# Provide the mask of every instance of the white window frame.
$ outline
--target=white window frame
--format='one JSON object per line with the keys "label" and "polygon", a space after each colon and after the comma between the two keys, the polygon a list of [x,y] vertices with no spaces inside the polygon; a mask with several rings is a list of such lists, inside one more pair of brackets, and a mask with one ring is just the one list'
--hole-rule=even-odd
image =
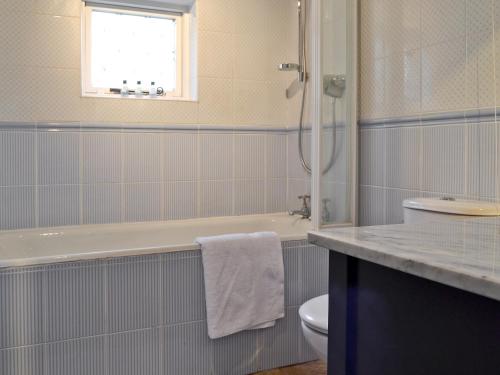
{"label": "white window frame", "polygon": [[[156,10],[131,8],[118,6],[90,4],[86,4],[82,2],[82,53],[81,57],[82,87],[82,97],[93,97],[127,99],[162,100],[195,100],[191,96],[191,53],[191,36],[192,21],[190,13],[179,13]],[[177,65],[176,80],[176,87],[174,91],[166,92],[161,96],[153,97],[146,95],[138,97],[132,94],[127,96],[123,96],[119,94],[110,92],[110,88],[98,88],[92,86],[91,77],[91,53],[92,49],[91,26],[92,10],[106,11],[110,12],[169,19],[176,20],[176,35],[177,39],[176,58]]]}

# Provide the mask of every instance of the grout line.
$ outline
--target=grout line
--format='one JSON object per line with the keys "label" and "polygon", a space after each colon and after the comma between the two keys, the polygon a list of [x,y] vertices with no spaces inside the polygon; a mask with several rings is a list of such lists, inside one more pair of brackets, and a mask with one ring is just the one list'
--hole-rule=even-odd
{"label": "grout line", "polygon": [[83,162],[84,157],[83,154],[83,134],[80,130],[79,133],[79,183],[79,211],[80,209],[79,218],[79,222],[82,226],[84,224],[83,205],[84,207],[83,198],[83,167],[84,169]]}
{"label": "grout line", "polygon": [[34,156],[35,160],[34,159],[35,181],[35,217],[35,227],[38,228],[40,220],[39,215],[39,200],[40,202],[39,193],[39,156],[39,143],[40,139],[38,130],[35,130],[35,152]]}
{"label": "grout line", "polygon": [[197,168],[197,181],[196,185],[197,189],[197,209],[196,216],[197,218],[201,217],[201,205],[202,207],[201,198],[201,187],[202,189],[201,177],[201,134],[199,130],[196,133],[196,142],[197,148],[196,152]]}
{"label": "grout line", "polygon": [[120,215],[122,224],[124,221],[125,223],[125,181],[124,183],[125,177],[125,141],[124,136],[125,138],[125,132],[124,134],[123,129],[120,133],[120,150],[121,148],[120,155],[121,153],[120,162],[121,168],[120,175],[120,179],[121,195],[120,200],[121,200],[120,204],[121,210]]}
{"label": "grout line", "polygon": [[160,220],[167,220],[166,209],[166,199],[165,195],[167,190],[166,188],[167,184],[165,174],[165,149],[167,142],[168,133],[164,133],[159,135],[160,140],[159,143],[160,151],[159,149],[160,155]]}
{"label": "grout line", "polygon": [[500,197],[500,174],[498,173],[499,149],[498,151],[499,141],[499,135],[497,113],[496,107],[497,105],[497,92],[498,88],[497,75],[497,71],[496,38],[495,15],[496,9],[494,0],[491,0],[490,4],[492,8],[491,10],[492,34],[492,45],[493,67],[494,94],[494,104],[495,110],[494,114],[495,126],[495,169],[497,172],[495,178],[495,198],[498,200]]}
{"label": "grout line", "polygon": [[235,163],[236,157],[236,134],[234,131],[232,134],[232,175],[230,180],[231,182],[232,195],[231,212],[232,216],[234,216],[236,212],[236,178],[235,180],[236,174],[236,161]]}

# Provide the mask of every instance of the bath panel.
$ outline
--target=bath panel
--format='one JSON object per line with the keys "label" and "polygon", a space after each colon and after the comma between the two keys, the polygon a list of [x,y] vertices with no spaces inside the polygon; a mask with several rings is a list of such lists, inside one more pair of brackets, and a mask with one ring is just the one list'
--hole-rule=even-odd
{"label": "bath panel", "polygon": [[282,241],[285,267],[286,316],[270,329],[243,332],[217,340],[210,340],[207,334],[203,272],[200,249],[174,252],[5,268],[0,271],[0,365],[2,375],[18,374],[20,370],[25,375],[84,374],[89,375],[112,374],[135,374],[140,370],[143,375],[164,374],[186,375],[201,374],[243,374],[317,359],[303,340],[298,313],[299,306],[309,298],[326,293],[328,289],[328,253],[324,249],[300,241]]}

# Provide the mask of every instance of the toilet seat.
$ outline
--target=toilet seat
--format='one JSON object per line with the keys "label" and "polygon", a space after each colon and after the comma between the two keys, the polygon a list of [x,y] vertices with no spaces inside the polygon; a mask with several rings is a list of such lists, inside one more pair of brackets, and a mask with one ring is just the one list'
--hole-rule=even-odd
{"label": "toilet seat", "polygon": [[301,306],[299,310],[299,314],[303,323],[308,327],[313,330],[324,335],[328,335],[328,303],[329,301],[328,294],[311,299]]}

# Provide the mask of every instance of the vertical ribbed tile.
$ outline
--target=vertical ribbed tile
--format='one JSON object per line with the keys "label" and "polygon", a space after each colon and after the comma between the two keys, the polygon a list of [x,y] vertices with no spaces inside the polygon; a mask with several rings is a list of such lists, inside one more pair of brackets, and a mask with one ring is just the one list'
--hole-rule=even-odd
{"label": "vertical ribbed tile", "polygon": [[107,352],[107,344],[108,338],[105,336],[93,337],[75,340],[63,341],[44,345],[44,355],[48,374],[55,375],[106,375],[108,358],[106,354]]}
{"label": "vertical ribbed tile", "polygon": [[179,181],[177,182],[167,182],[163,184],[164,212],[165,214],[164,219],[169,220],[176,220],[193,218],[197,217],[198,201],[198,182],[194,181]]}
{"label": "vertical ribbed tile", "polygon": [[359,222],[360,226],[380,225],[385,224],[386,220],[385,195],[385,190],[386,189],[368,186],[360,186],[359,193]]}
{"label": "vertical ribbed tile", "polygon": [[265,213],[265,202],[266,198],[265,191],[265,180],[237,180],[235,183],[235,215],[248,215]]}
{"label": "vertical ribbed tile", "polygon": [[302,258],[301,253],[304,248],[298,247],[288,248],[283,250],[283,256],[285,275],[285,307],[301,305],[302,300],[301,295],[302,295],[301,262]]}
{"label": "vertical ribbed tile", "polygon": [[160,325],[161,285],[159,282],[161,279],[160,255],[155,256],[133,257],[121,258],[109,261],[107,272],[107,288],[109,323],[109,332],[115,332],[152,327]]}
{"label": "vertical ribbed tile", "polygon": [[232,215],[233,186],[233,182],[229,181],[201,181],[201,190],[200,215],[201,217],[224,216],[228,216]]}
{"label": "vertical ribbed tile", "polygon": [[362,129],[360,132],[360,177],[360,184],[367,185],[384,186],[385,180],[385,165],[386,133],[386,129]]}
{"label": "vertical ribbed tile", "polygon": [[3,375],[44,375],[43,345],[38,345],[36,346],[21,347],[17,348],[4,350],[0,350],[0,373]]}
{"label": "vertical ribbed tile", "polygon": [[151,329],[116,334],[109,336],[109,375],[135,375],[139,374],[156,375],[161,375],[166,373],[162,371],[161,350],[161,328],[155,328]]}
{"label": "vertical ribbed tile", "polygon": [[299,348],[300,336],[300,318],[298,314],[298,307],[290,307],[285,310],[285,318],[278,320],[275,327],[267,329],[261,330],[261,337],[260,348],[262,369],[271,369],[289,365],[300,361],[300,353]]}
{"label": "vertical ribbed tile", "polygon": [[420,164],[421,136],[421,127],[403,127],[401,128],[387,129],[386,165],[387,171],[387,187],[405,189],[420,189]]}
{"label": "vertical ribbed tile", "polygon": [[387,217],[386,224],[399,224],[403,223],[404,219],[404,214],[403,201],[407,199],[420,197],[421,193],[418,191],[407,190],[391,189],[386,189],[387,209]]}
{"label": "vertical ribbed tile", "polygon": [[328,293],[328,282],[329,260],[329,250],[327,249],[312,245],[309,245],[301,251],[301,271],[302,303],[303,303],[312,298]]}
{"label": "vertical ribbed tile", "polygon": [[157,221],[161,219],[161,191],[162,184],[158,183],[146,183],[142,184],[126,184],[123,186],[124,190],[124,202],[123,211],[124,221],[127,222],[152,221]]}
{"label": "vertical ribbed tile", "polygon": [[39,186],[39,227],[47,227],[69,225],[76,225],[80,223],[80,208],[79,185],[51,185],[47,186]]}
{"label": "vertical ribbed tile", "polygon": [[103,262],[93,261],[89,262],[80,262],[48,266],[47,270],[46,309],[45,323],[46,328],[45,337],[46,342],[50,342],[97,335],[104,334],[107,326],[106,322],[105,277]]}
{"label": "vertical ribbed tile", "polygon": [[164,363],[164,374],[187,375],[204,375],[214,373],[211,368],[211,358],[213,341],[208,338],[207,325],[206,321],[201,321],[181,325],[169,326],[163,328],[164,336],[164,351],[162,356]]}
{"label": "vertical ribbed tile", "polygon": [[78,184],[80,180],[79,149],[80,151],[80,133],[68,132],[63,131],[59,132],[43,131],[38,132],[38,184],[43,185],[68,184]]}
{"label": "vertical ribbed tile", "polygon": [[[350,159],[349,155],[350,147],[349,143],[350,141],[349,132],[337,126],[335,133],[333,129],[325,129],[322,136],[323,146],[323,166],[325,169],[332,157],[333,151],[334,164],[326,173],[322,179],[325,181],[340,183],[347,183],[350,179],[352,171],[349,163]],[[333,140],[335,138],[335,147],[333,150]]]}
{"label": "vertical ribbed tile", "polygon": [[82,208],[83,224],[95,224],[116,223],[121,221],[122,207],[121,208],[122,200],[121,184],[99,184],[97,185],[82,185],[82,192],[83,196],[82,200],[83,204]]}
{"label": "vertical ribbed tile", "polygon": [[0,187],[0,230],[30,228],[36,226],[35,204],[35,187]]}
{"label": "vertical ribbed tile", "polygon": [[163,281],[162,279],[163,294],[161,312],[162,320],[163,324],[169,325],[186,322],[206,319],[205,288],[204,290],[202,260],[200,255],[182,258],[176,258],[168,254],[163,254],[161,264]]}
{"label": "vertical ribbed tile", "polygon": [[287,198],[287,205],[286,203],[288,209],[300,209],[302,206],[302,200],[297,197],[302,196],[310,193],[310,186],[305,179],[288,179]]}
{"label": "vertical ribbed tile", "polygon": [[[500,71],[500,40],[496,37],[496,33],[499,29],[500,25],[500,3],[495,0],[493,3],[494,10],[493,11],[493,15],[494,25],[493,25],[495,33],[494,42],[494,46],[495,74]],[[496,101],[495,105],[498,106],[500,95],[500,80],[495,79],[495,97]]]}
{"label": "vertical ribbed tile", "polygon": [[348,185],[343,183],[339,183],[324,181],[322,185],[322,217],[325,223],[345,223],[351,221],[350,204],[350,196],[348,192]]}
{"label": "vertical ribbed tile", "polygon": [[0,134],[0,186],[19,185],[31,185],[35,184],[35,132],[2,132]]}
{"label": "vertical ribbed tile", "polygon": [[161,159],[162,155],[161,151],[162,135],[159,133],[123,133],[123,164],[124,182],[161,182]]}
{"label": "vertical ribbed tile", "polygon": [[[46,285],[46,334],[42,360],[42,346],[0,350],[0,369],[2,374],[45,374],[35,371],[45,368],[51,375],[82,374],[89,375],[112,374],[128,375],[145,374],[247,374],[266,368],[273,368],[315,358],[300,335],[300,321],[297,310],[301,300],[301,290],[305,288],[304,299],[324,293],[327,283],[327,251],[313,246],[308,246],[306,241],[291,241],[282,244],[284,248],[287,305],[296,305],[286,310],[286,318],[279,320],[277,326],[269,329],[244,332],[214,341],[208,338],[205,316],[203,273],[200,251],[177,252],[159,255],[120,258],[107,261],[89,261],[47,266],[46,277],[40,272],[4,271],[0,272],[0,330],[1,348],[33,344],[42,341],[42,290]],[[105,330],[103,315],[108,307],[110,332],[139,330],[114,334],[110,336],[93,336]],[[171,325],[180,321],[186,324]],[[39,332],[36,341],[33,335]],[[67,340],[82,336],[91,336]]]}
{"label": "vertical ribbed tile", "polygon": [[19,269],[14,271],[0,271],[0,349],[18,346],[26,346],[43,342],[43,279],[44,275],[41,269],[36,271]]}
{"label": "vertical ribbed tile", "polygon": [[287,174],[287,134],[267,134],[266,155],[266,160],[267,178],[286,178]]}
{"label": "vertical ribbed tile", "polygon": [[282,245],[283,249],[287,249],[300,247],[304,247],[309,245],[309,243],[306,238],[305,240],[298,240],[288,241],[282,242]]}
{"label": "vertical ribbed tile", "polygon": [[496,124],[492,123],[474,123],[468,125],[468,149],[467,180],[467,197],[473,199],[486,199],[495,197],[497,168],[496,165],[496,149],[497,145],[496,134]]}
{"label": "vertical ribbed tile", "polygon": [[197,179],[198,169],[198,134],[196,130],[191,132],[168,133],[164,135],[163,143],[164,157],[164,175],[165,181],[192,181]]}
{"label": "vertical ribbed tile", "polygon": [[270,213],[283,212],[287,211],[287,186],[286,179],[282,178],[277,179],[271,179],[266,181],[266,213]]}
{"label": "vertical ribbed tile", "polygon": [[[297,179],[302,179],[307,177],[307,173],[303,169],[299,156],[298,145],[298,132],[292,132],[288,133],[287,146],[287,152],[288,164],[287,168],[288,178]],[[304,151],[304,156],[309,163],[310,159],[305,150]],[[304,146],[307,141],[304,136],[303,142]]]}
{"label": "vertical ribbed tile", "polygon": [[458,125],[454,126],[431,126],[423,128],[423,169],[422,184],[423,190],[430,192],[436,192],[448,194],[463,194],[465,190],[464,184],[465,176],[464,169],[465,161],[465,133],[467,129],[464,125]]}
{"label": "vertical ribbed tile", "polygon": [[93,184],[98,183],[116,183],[121,181],[122,151],[121,133],[109,133],[105,132],[91,133],[82,132],[83,183]]}
{"label": "vertical ribbed tile", "polygon": [[266,174],[266,136],[261,134],[237,134],[235,137],[235,153],[234,157],[235,161],[235,179],[263,179]]}
{"label": "vertical ribbed tile", "polygon": [[233,177],[233,168],[234,158],[233,154],[234,136],[230,133],[200,133],[200,178],[203,180],[223,180]]}
{"label": "vertical ribbed tile", "polygon": [[215,374],[232,374],[241,375],[254,373],[260,369],[260,351],[258,346],[259,330],[249,330],[230,335],[213,341],[213,365]]}

